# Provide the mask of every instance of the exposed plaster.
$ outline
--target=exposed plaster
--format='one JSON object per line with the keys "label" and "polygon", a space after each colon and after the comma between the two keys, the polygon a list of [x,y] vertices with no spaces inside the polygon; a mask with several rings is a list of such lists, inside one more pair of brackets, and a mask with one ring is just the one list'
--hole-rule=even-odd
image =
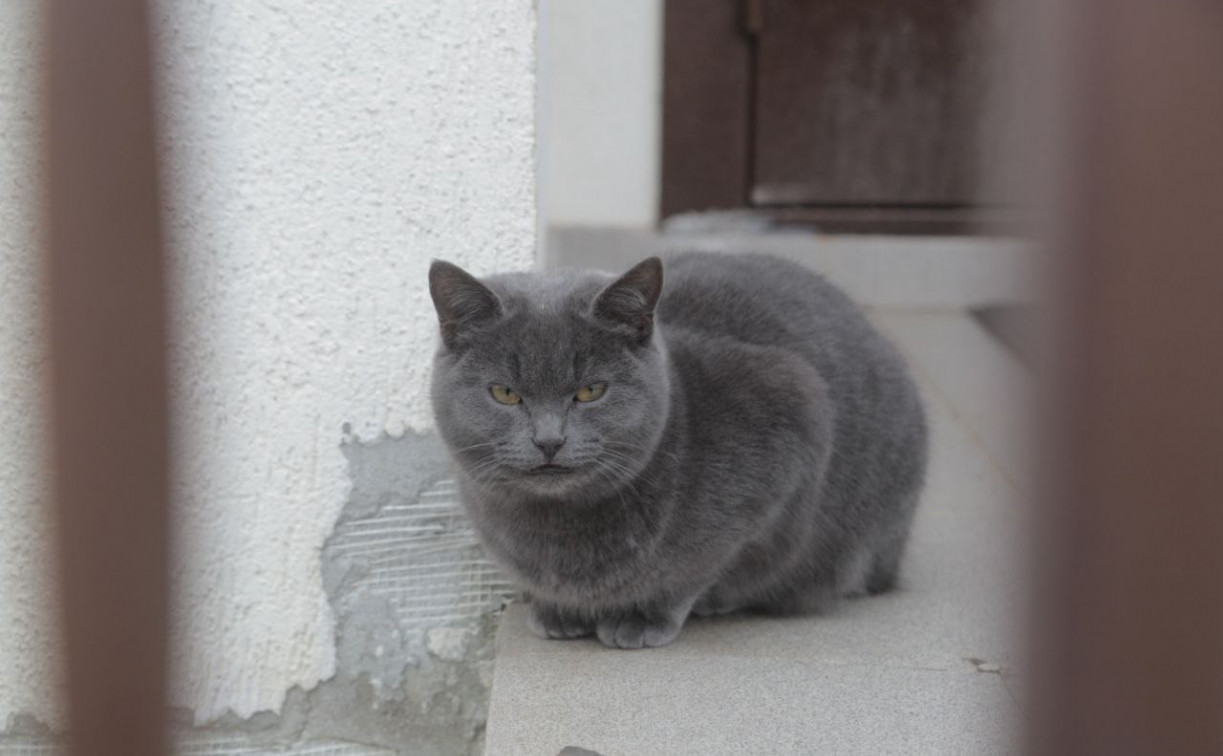
{"label": "exposed plaster", "polygon": [[[516,595],[513,584],[484,557],[458,501],[439,440],[432,433],[410,433],[366,443],[348,435],[341,444],[351,478],[349,498],[322,552],[322,583],[336,621],[336,674],[307,691],[298,685],[287,691],[279,712],[261,711],[243,718],[231,710],[201,727],[192,711],[179,709],[172,720],[177,737],[176,752],[185,756],[244,756],[269,753],[309,756],[448,756],[481,753],[493,672],[494,636],[501,608]],[[17,719],[0,739],[0,756],[52,756],[58,749],[50,728],[28,717]]]}

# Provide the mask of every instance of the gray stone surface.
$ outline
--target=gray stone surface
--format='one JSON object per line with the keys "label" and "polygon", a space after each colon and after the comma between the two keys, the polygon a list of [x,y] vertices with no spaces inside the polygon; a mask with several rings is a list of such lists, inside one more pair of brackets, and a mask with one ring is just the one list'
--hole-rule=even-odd
{"label": "gray stone surface", "polygon": [[545,663],[531,653],[500,658],[498,673],[516,681],[515,694],[531,712],[498,717],[490,728],[488,753],[509,756],[556,753],[566,743],[580,742],[606,756],[645,754],[873,754],[986,756],[1008,752],[1011,701],[999,677],[967,671],[952,672],[897,666],[813,663],[786,658],[674,655],[605,652],[550,657]]}
{"label": "gray stone surface", "polygon": [[[572,744],[609,756],[644,754],[923,754],[979,756],[1013,752],[1020,711],[1009,674],[1017,665],[1022,587],[1017,579],[1023,522],[1013,477],[1017,469],[997,441],[1014,418],[1011,409],[977,405],[989,392],[972,382],[1000,381],[999,372],[1020,367],[997,359],[996,348],[962,312],[924,313],[921,329],[896,328],[897,338],[915,366],[927,402],[932,432],[931,470],[900,589],[890,595],[849,602],[826,616],[781,619],[743,616],[693,621],[672,647],[635,652],[606,650],[594,641],[541,641],[525,630],[525,606],[513,605],[500,626],[486,753],[502,756],[552,754]],[[876,316],[890,325],[904,324],[904,312]],[[937,363],[952,354],[961,369]]]}
{"label": "gray stone surface", "polygon": [[544,263],[549,267],[588,267],[614,271],[623,270],[647,256],[694,250],[736,253],[766,253],[800,262],[830,279],[863,305],[890,307],[967,307],[1004,302],[1020,302],[1032,300],[1035,256],[1030,243],[1018,240],[962,236],[942,237],[839,235],[780,229],[762,232],[757,224],[732,221],[728,226],[708,225],[661,233],[650,230],[553,227],[548,231]]}

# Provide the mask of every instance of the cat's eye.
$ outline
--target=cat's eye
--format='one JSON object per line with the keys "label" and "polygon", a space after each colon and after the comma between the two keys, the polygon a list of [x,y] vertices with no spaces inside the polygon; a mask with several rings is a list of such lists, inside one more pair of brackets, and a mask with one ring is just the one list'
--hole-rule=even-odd
{"label": "cat's eye", "polygon": [[585,403],[596,401],[602,397],[606,391],[607,387],[607,383],[597,383],[579,388],[574,397],[575,401]]}
{"label": "cat's eye", "polygon": [[521,403],[521,396],[508,387],[495,384],[490,387],[490,392],[496,401],[502,404],[509,405],[515,405]]}

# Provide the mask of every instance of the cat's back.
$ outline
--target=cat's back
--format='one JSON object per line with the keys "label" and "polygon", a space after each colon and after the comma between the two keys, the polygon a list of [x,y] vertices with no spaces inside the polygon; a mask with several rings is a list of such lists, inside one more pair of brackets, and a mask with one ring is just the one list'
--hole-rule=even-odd
{"label": "cat's back", "polygon": [[823,278],[795,263],[766,255],[739,255],[708,253],[684,253],[667,260],[665,284],[658,316],[664,326],[756,344],[794,348],[810,357],[809,347],[823,345],[831,347],[846,341],[873,340],[873,330],[847,296]]}
{"label": "cat's back", "polygon": [[[761,553],[774,554],[797,533],[807,533],[816,545],[801,570],[816,575],[839,559],[871,559],[871,571],[835,589],[839,593],[883,590],[894,582],[926,464],[926,428],[920,396],[900,354],[845,294],[821,277],[792,262],[765,256],[691,253],[668,260],[658,317],[688,402],[692,436],[714,470],[765,471],[746,485],[716,479],[706,499],[720,498],[726,508],[737,511],[753,498],[744,492],[774,491],[781,479],[807,471],[819,479],[801,478],[776,500],[789,502],[785,515],[760,541]],[[820,600],[799,591],[791,605],[779,600],[782,607],[815,606]],[[816,527],[816,523],[837,522],[836,528]]]}
{"label": "cat's back", "polygon": [[760,358],[761,352],[784,352],[815,369],[837,413],[838,439],[856,447],[883,443],[896,449],[924,447],[924,421],[918,392],[898,351],[880,334],[848,296],[826,280],[795,263],[763,255],[688,253],[669,259],[658,316],[672,348],[690,363],[704,363],[707,374],[728,374],[740,381],[752,381],[768,370],[769,361]]}

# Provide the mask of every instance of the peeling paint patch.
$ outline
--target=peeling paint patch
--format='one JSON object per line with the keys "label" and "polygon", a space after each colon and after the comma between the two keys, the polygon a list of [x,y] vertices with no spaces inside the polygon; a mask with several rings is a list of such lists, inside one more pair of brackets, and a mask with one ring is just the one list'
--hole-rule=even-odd
{"label": "peeling paint patch", "polygon": [[339,571],[342,577],[331,584],[344,586],[338,597],[331,594],[337,613],[351,612],[360,601],[369,598],[385,601],[401,633],[422,638],[432,628],[466,625],[481,614],[500,608],[515,590],[501,570],[482,554],[471,526],[460,507],[454,481],[440,479],[414,501],[386,505],[374,516],[351,520],[339,526],[324,550],[325,573]]}
{"label": "peeling paint patch", "polygon": [[60,752],[60,745],[23,737],[18,738],[6,738],[0,739],[0,756],[58,756]]}
{"label": "peeling paint patch", "polygon": [[429,630],[426,637],[426,644],[430,654],[440,659],[448,661],[461,661],[465,656],[473,635],[472,631],[466,628],[458,628],[442,627]]}
{"label": "peeling paint patch", "polygon": [[349,738],[359,733],[365,742],[394,746],[398,752],[416,754],[480,753],[492,679],[495,628],[500,610],[517,594],[514,584],[484,554],[462,507],[441,442],[434,433],[408,433],[367,443],[348,434],[342,444],[351,482],[350,496],[322,553],[323,584],[336,621],[336,676],[308,694],[304,733]]}
{"label": "peeling paint patch", "polygon": [[[351,483],[349,497],[321,553],[323,587],[335,618],[336,675],[310,689],[290,688],[279,713],[264,710],[246,718],[230,712],[203,729],[191,727],[195,713],[183,709],[174,716],[175,754],[186,756],[475,756],[481,753],[493,672],[494,639],[501,609],[517,594],[514,584],[484,555],[461,504],[441,442],[433,433],[407,433],[366,443],[347,433],[341,443]],[[29,723],[0,736],[0,756],[57,756],[60,752],[52,733]]]}
{"label": "peeling paint patch", "polygon": [[[395,756],[395,751],[387,749],[327,739],[312,740],[288,746],[256,746],[234,738],[197,737],[175,743],[174,752],[177,756]],[[27,740],[0,741],[0,756],[60,756],[62,747],[57,744]]]}
{"label": "peeling paint patch", "polygon": [[[398,687],[405,667],[418,665],[428,652],[431,632],[437,646],[443,629],[470,630],[481,616],[501,609],[515,594],[515,588],[506,575],[484,555],[461,504],[440,441],[434,434],[409,432],[398,438],[385,437],[371,444],[348,438],[342,447],[349,462],[352,492],[338,524],[324,547],[322,558],[324,586],[337,621],[337,666],[344,675],[367,674],[376,689]],[[456,662],[462,652],[447,648],[441,658]]]}
{"label": "peeling paint patch", "polygon": [[175,752],[180,756],[274,756],[347,756],[394,756],[396,751],[359,744],[325,739],[313,740],[289,746],[272,748],[250,745],[238,740],[222,738],[203,738],[190,741],[178,743]]}

